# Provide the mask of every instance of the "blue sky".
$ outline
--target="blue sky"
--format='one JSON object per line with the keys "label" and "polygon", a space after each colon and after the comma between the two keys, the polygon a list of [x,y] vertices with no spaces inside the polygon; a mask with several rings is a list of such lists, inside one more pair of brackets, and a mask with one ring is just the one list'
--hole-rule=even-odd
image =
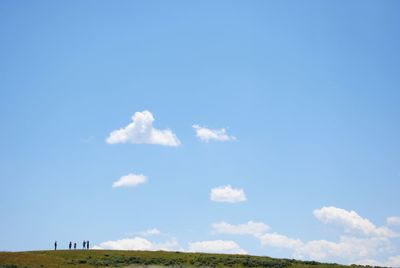
{"label": "blue sky", "polygon": [[[92,246],[106,248],[233,252],[347,263],[364,263],[400,266],[400,141],[400,75],[399,3],[394,1],[58,1],[0,1],[0,212],[0,250],[15,251],[51,248],[55,239],[62,248],[70,241],[90,240]],[[119,131],[113,142],[107,142],[114,131]],[[125,175],[124,183],[116,184]]]}

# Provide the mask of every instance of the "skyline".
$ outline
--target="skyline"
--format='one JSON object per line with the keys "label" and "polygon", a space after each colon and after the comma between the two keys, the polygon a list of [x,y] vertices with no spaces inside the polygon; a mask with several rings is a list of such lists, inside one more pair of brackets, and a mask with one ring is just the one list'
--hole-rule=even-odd
{"label": "skyline", "polygon": [[399,3],[395,1],[204,1],[200,3],[180,1],[113,2],[103,1],[6,1],[0,2],[0,189],[0,251],[52,249],[55,240],[60,248],[66,248],[70,241],[90,241],[91,248],[191,251],[247,254],[349,264],[354,263],[400,267],[400,102]]}

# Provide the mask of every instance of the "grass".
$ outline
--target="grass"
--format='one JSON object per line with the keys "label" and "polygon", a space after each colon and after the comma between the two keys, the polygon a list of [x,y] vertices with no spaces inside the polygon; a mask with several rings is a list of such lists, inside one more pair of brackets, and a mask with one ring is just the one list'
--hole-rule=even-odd
{"label": "grass", "polygon": [[105,250],[60,250],[58,251],[40,251],[18,252],[0,252],[0,268],[35,267],[83,267],[130,267],[134,268],[145,267],[151,268],[168,267],[213,267],[217,268],[230,267],[258,267],[281,268],[287,267],[296,268],[304,268],[308,267],[317,268],[334,268],[349,267],[343,265],[301,261],[286,259],[277,259],[266,257],[244,255],[222,254],[190,253],[155,251],[127,251]]}

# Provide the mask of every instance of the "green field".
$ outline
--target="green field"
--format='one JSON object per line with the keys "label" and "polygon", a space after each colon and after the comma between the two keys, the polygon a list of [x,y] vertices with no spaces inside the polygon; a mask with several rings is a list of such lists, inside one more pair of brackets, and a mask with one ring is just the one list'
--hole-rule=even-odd
{"label": "green field", "polygon": [[335,264],[330,264],[283,259],[277,259],[266,257],[243,255],[219,254],[191,253],[152,251],[124,251],[102,250],[72,250],[70,251],[64,250],[58,251],[40,251],[18,252],[0,252],[0,268],[23,267],[125,267],[208,267],[269,267],[273,268],[294,267],[315,267],[338,268],[347,266]]}

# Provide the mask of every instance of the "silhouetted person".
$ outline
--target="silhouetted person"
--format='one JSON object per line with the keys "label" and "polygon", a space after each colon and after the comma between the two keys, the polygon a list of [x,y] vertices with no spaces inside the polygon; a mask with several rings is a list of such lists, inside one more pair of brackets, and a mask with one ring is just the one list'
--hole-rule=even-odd
{"label": "silhouetted person", "polygon": [[86,244],[88,250],[89,248],[89,241],[86,241]]}
{"label": "silhouetted person", "polygon": [[69,250],[71,250],[72,246],[72,242],[69,242]]}
{"label": "silhouetted person", "polygon": [[54,246],[54,250],[57,250],[57,241],[55,241]]}
{"label": "silhouetted person", "polygon": [[86,241],[83,241],[83,249],[86,249]]}
{"label": "silhouetted person", "polygon": [[75,241],[74,246],[74,250],[76,250],[77,244]]}

